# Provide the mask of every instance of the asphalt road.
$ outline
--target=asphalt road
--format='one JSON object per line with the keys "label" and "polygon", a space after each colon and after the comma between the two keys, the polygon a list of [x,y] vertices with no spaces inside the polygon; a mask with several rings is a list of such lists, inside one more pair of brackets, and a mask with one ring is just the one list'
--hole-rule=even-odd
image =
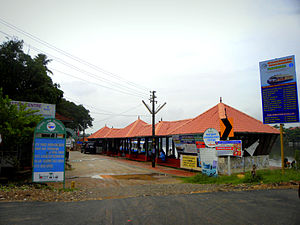
{"label": "asphalt road", "polygon": [[185,195],[154,196],[118,199],[110,199],[98,201],[68,202],[0,202],[0,224],[8,225],[13,224],[31,225],[34,224],[61,224],[65,225],[70,224],[74,225],[79,224],[115,224],[119,225],[126,224],[166,224],[177,225],[182,224],[186,225],[201,224],[287,224],[300,224],[300,200],[298,196],[297,190],[290,189],[288,190],[266,190],[238,192],[223,192]]}

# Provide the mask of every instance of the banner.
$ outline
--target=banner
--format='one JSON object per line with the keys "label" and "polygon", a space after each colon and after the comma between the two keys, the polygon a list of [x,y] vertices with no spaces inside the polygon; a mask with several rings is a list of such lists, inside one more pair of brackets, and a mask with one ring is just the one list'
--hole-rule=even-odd
{"label": "banner", "polygon": [[218,173],[217,169],[218,163],[218,159],[216,151],[214,148],[205,148],[200,151],[201,162],[202,168],[202,174],[204,174],[211,177],[217,177]]}
{"label": "banner", "polygon": [[228,141],[218,141],[216,142],[216,146],[217,156],[237,156],[241,157],[242,155],[242,141],[240,140],[232,140]]}

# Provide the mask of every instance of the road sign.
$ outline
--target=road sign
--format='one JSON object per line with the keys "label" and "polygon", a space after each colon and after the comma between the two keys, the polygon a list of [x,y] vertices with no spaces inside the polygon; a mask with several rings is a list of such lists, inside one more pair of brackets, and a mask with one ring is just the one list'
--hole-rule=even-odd
{"label": "road sign", "polygon": [[259,63],[260,68],[261,86],[262,103],[263,113],[263,123],[267,124],[282,123],[292,123],[299,122],[299,109],[298,102],[296,70],[295,69],[295,59],[294,55],[280,58],[264,61]]}
{"label": "road sign", "polygon": [[226,141],[227,137],[234,137],[233,120],[233,118],[223,118],[225,119],[221,119],[220,122],[221,139]]}

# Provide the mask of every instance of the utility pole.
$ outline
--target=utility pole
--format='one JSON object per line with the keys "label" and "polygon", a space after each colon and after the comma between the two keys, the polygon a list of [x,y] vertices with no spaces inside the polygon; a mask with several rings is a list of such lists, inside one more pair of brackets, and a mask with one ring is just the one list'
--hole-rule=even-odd
{"label": "utility pole", "polygon": [[142,99],[142,101],[145,106],[148,110],[152,116],[152,155],[151,153],[152,159],[152,167],[155,167],[156,156],[157,152],[156,154],[155,134],[155,114],[156,114],[167,104],[165,103],[157,108],[157,110],[155,110],[155,104],[158,102],[154,99],[158,97],[155,96],[156,91],[150,91],[151,95],[150,96],[150,103],[152,103],[152,111],[150,108]]}

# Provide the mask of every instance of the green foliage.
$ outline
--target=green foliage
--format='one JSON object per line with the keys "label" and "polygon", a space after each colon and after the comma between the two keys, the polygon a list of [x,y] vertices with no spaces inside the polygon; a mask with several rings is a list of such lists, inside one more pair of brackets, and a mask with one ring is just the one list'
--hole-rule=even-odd
{"label": "green foliage", "polygon": [[82,132],[82,130],[92,126],[92,122],[93,120],[89,114],[89,110],[85,109],[83,105],[76,105],[75,103],[67,101],[68,100],[62,99],[62,100],[57,106],[57,112],[68,117],[72,119],[73,121],[72,123],[68,124],[67,123],[67,127],[74,129],[75,129],[79,128]]}
{"label": "green foliage", "polygon": [[[41,103],[56,104],[56,110],[61,114],[73,120],[72,124],[67,124],[67,127],[75,129],[79,128],[82,130],[92,126],[92,122],[93,120],[89,114],[89,111],[85,109],[82,105],[77,105],[72,102],[66,101],[63,97],[63,91],[58,88],[60,88],[59,84],[53,83],[50,75],[53,73],[46,67],[51,60],[47,59],[47,56],[43,54],[39,54],[33,58],[29,55],[24,53],[22,49],[23,47],[23,41],[15,40],[10,40],[0,45],[0,86],[3,90],[3,94],[9,96],[9,98],[18,101],[39,102]],[[12,133],[17,131],[13,130]]]}
{"label": "green foliage", "polygon": [[8,95],[11,99],[19,101],[29,101],[56,104],[60,101],[63,95],[63,91],[59,89],[59,84],[53,84],[52,79],[47,75],[52,73],[47,69],[47,64],[51,61],[47,59],[46,55],[40,54],[33,58],[29,55],[25,54],[22,49],[23,47],[23,41],[15,40],[10,40],[0,45],[0,79],[1,83],[0,87],[2,87],[4,95]]}
{"label": "green foliage", "polygon": [[252,177],[250,172],[246,173],[244,178],[238,178],[236,173],[230,176],[218,176],[217,178],[213,177],[209,177],[201,174],[200,173],[192,177],[184,178],[182,178],[184,182],[190,183],[207,184],[230,184],[253,183],[261,183],[259,182],[268,183],[276,183],[283,182],[296,181],[300,181],[300,172],[296,170],[288,169],[287,171],[286,169],[284,174],[282,174],[281,170],[258,170],[255,178]]}
{"label": "green foliage", "polygon": [[0,132],[2,135],[2,141],[1,150],[14,152],[26,146],[30,146],[29,147],[28,151],[31,151],[31,148],[33,137],[34,128],[42,118],[38,115],[34,115],[35,111],[30,110],[26,110],[26,105],[20,105],[19,108],[15,105],[10,104],[10,100],[7,96],[3,97],[2,90],[0,87]]}

